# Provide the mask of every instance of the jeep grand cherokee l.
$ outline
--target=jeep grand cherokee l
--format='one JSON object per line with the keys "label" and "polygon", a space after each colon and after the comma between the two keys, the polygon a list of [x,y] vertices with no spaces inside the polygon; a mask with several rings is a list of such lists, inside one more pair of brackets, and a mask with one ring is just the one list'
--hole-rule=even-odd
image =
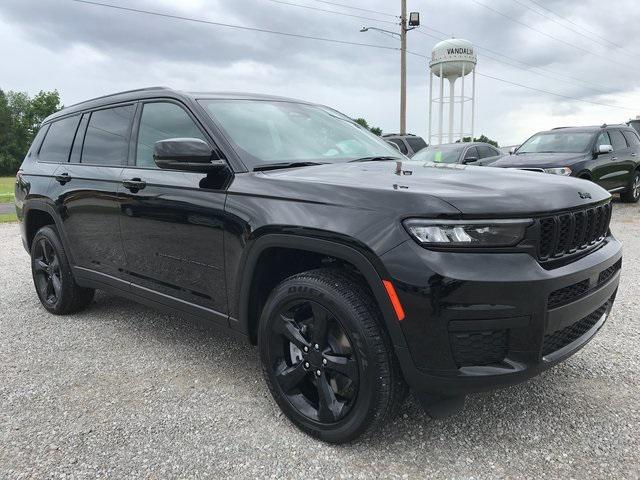
{"label": "jeep grand cherokee l", "polygon": [[258,346],[264,378],[277,404],[297,427],[328,442],[348,442],[394,414],[410,387],[428,412],[437,417],[461,408],[466,394],[521,382],[575,353],[596,334],[607,318],[618,287],[622,248],[608,229],[611,212],[610,195],[592,182],[524,171],[406,161],[394,148],[333,109],[301,101],[254,95],[183,93],[161,87],[110,95],[68,107],[44,120],[17,176],[16,201],[23,242],[30,255],[35,289],[44,308],[54,314],[67,314],[89,306],[97,288],[190,318],[204,318]]}
{"label": "jeep grand cherokee l", "polygon": [[516,168],[567,176],[573,176],[593,181],[611,193],[618,192],[624,202],[638,202],[640,198],[640,138],[634,129],[626,125],[604,125],[600,127],[563,127],[535,134],[515,150],[515,154],[501,159],[490,165],[494,167]]}

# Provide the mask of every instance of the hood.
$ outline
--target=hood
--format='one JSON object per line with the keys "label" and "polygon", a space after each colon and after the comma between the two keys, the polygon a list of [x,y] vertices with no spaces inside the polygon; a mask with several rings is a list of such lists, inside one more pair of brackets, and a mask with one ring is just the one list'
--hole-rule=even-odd
{"label": "hood", "polygon": [[585,153],[526,153],[517,155],[509,155],[502,158],[491,164],[492,167],[515,168],[546,168],[570,166],[575,163],[585,159]]}
{"label": "hood", "polygon": [[[396,163],[391,161],[340,164],[330,164],[273,171],[262,173],[273,181],[287,183],[278,185],[280,191],[296,192],[298,197],[304,192],[312,192],[316,198],[306,200],[315,200],[324,195],[321,201],[330,203],[338,198],[343,204],[347,198],[355,203],[367,203],[358,207],[403,210],[399,214],[429,214],[434,212],[415,210],[419,199],[442,200],[467,216],[496,217],[546,213],[590,204],[610,198],[610,194],[594,183],[576,178],[553,175],[542,175],[536,172],[488,167],[479,167],[457,164],[440,164],[409,161],[403,162],[401,172],[396,174]],[[316,188],[299,188],[301,183],[311,184]]]}

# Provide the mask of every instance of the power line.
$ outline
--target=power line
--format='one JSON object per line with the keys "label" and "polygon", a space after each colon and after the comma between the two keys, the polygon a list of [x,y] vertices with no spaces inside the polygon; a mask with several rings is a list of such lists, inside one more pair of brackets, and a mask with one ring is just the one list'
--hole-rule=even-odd
{"label": "power line", "polygon": [[337,6],[349,9],[373,13],[390,17],[398,18],[398,15],[396,15],[384,12],[352,6],[333,2],[325,0],[312,0],[317,2],[335,6]]}
{"label": "power line", "polygon": [[300,4],[288,2],[281,0],[267,0],[275,3],[290,6],[308,9],[321,12],[335,14],[348,17],[367,20],[389,24],[397,25],[399,24],[397,21],[383,20],[375,18],[341,12],[333,10],[329,10]]}
{"label": "power line", "polygon": [[[88,0],[70,0],[70,1],[83,4],[113,9],[131,13],[136,13],[204,24],[224,27],[279,35],[348,45],[360,46],[390,50],[401,50],[396,47],[369,44],[297,34],[253,27],[249,27],[206,20],[139,9],[119,6]],[[505,83],[527,89],[567,99],[596,105],[628,110],[636,110],[630,108],[596,102],[569,96],[510,81],[508,80],[477,72],[475,74],[488,78]],[[415,52],[407,51],[407,53],[428,60],[428,56]]]}
{"label": "power line", "polygon": [[254,27],[250,27],[187,17],[178,15],[168,14],[146,10],[120,6],[88,0],[70,0],[70,1],[83,4],[108,8],[123,11],[143,14],[197,23],[236,29],[273,34],[290,37],[314,40],[356,46],[360,46],[390,50],[399,51],[400,47],[395,47],[357,42],[336,39],[284,32]]}
{"label": "power line", "polygon": [[618,62],[608,57],[589,50],[549,34],[515,18],[477,0],[471,0],[475,3],[509,20],[537,33],[578,50],[588,54],[602,58],[608,62],[620,65],[628,69],[629,65],[621,62]]}
{"label": "power line", "polygon": [[[537,10],[532,8],[520,0],[513,0],[518,4],[542,17],[547,19],[561,26],[566,29],[579,35],[597,44],[606,47],[613,43],[607,40],[606,41],[610,44],[608,45],[578,30],[573,28],[566,25],[549,15],[542,13]],[[631,55],[638,56],[633,54]]]}

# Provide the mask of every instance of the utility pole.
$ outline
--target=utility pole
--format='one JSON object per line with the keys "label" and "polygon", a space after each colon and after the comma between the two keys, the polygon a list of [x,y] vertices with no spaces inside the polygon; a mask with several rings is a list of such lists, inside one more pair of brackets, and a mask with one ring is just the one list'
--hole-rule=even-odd
{"label": "utility pole", "polygon": [[401,79],[400,90],[400,135],[406,135],[406,62],[407,32],[416,28],[420,25],[419,12],[411,12],[407,18],[407,0],[401,0],[400,31],[400,33],[375,27],[367,26],[361,28],[360,32],[366,32],[370,30],[374,30],[393,37],[400,40],[401,44],[400,50],[401,54],[401,70],[400,75]]}
{"label": "utility pole", "polygon": [[401,15],[400,19],[401,35],[401,75],[400,98],[400,135],[406,135],[406,48],[407,44],[406,40],[407,32],[407,4],[406,0],[401,0]]}

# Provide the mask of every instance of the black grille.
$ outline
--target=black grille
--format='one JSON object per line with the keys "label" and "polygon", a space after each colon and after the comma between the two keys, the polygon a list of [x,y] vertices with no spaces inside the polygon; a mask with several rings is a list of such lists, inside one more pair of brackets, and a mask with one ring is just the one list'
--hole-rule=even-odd
{"label": "black grille", "polygon": [[589,289],[589,279],[587,279],[582,281],[554,291],[548,296],[548,308],[553,308],[563,304],[568,303],[584,295]]}
{"label": "black grille", "polygon": [[493,364],[501,362],[505,358],[507,351],[507,346],[508,330],[486,330],[488,331],[466,332],[451,332],[450,335],[453,354],[457,367],[470,366],[481,366]]}
{"label": "black grille", "polygon": [[591,329],[598,321],[605,312],[609,302],[608,302],[590,314],[565,328],[544,336],[543,349],[542,354],[547,355],[560,349],[578,339]]}
{"label": "black grille", "polygon": [[614,264],[608,268],[604,270],[599,274],[598,283],[601,284],[606,282],[620,269],[622,264],[622,260],[620,259]]}
{"label": "black grille", "polygon": [[595,206],[580,210],[547,217],[539,218],[539,227],[540,231],[538,249],[538,256],[541,261],[559,258],[565,255],[577,252],[602,241],[607,234],[611,213],[611,203],[601,205]]}

